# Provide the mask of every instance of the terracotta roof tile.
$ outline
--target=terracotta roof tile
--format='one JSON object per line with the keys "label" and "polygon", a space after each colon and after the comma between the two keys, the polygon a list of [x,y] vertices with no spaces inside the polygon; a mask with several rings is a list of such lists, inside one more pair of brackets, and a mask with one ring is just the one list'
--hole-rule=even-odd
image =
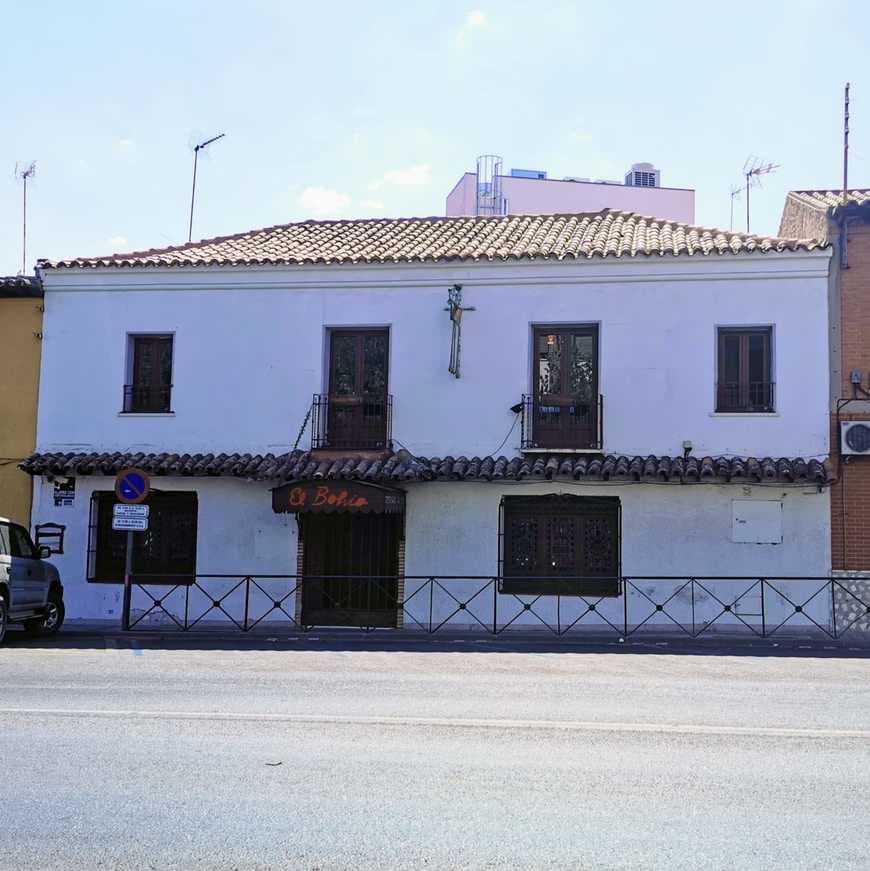
{"label": "terracotta roof tile", "polygon": [[[808,236],[822,240],[826,245],[831,232],[828,221],[837,215],[844,207],[843,190],[801,190],[788,192],[784,206],[779,233],[785,235]],[[851,211],[856,211],[870,217],[870,189],[852,189],[847,191],[845,207]]]}
{"label": "terracotta roof tile", "polygon": [[357,480],[398,483],[420,481],[470,480],[481,481],[570,478],[576,481],[666,482],[701,483],[740,481],[824,485],[831,481],[824,463],[816,459],[637,456],[633,457],[613,455],[597,456],[534,455],[522,457],[472,457],[420,458],[402,450],[383,459],[373,460],[358,456],[324,457],[298,450],[287,454],[242,454],[34,453],[19,466],[31,475],[83,475],[114,476],[124,468],[138,467],[155,476],[221,476],[280,482],[291,480]]}
{"label": "terracotta roof tile", "polygon": [[118,267],[158,267],[402,263],[464,260],[483,261],[505,261],[525,259],[578,260],[602,257],[630,258],[640,256],[738,254],[810,250],[823,246],[818,241],[774,238],[696,227],[609,209],[591,213],[526,216],[377,219],[293,223],[166,248],[112,255],[40,262],[41,269]]}

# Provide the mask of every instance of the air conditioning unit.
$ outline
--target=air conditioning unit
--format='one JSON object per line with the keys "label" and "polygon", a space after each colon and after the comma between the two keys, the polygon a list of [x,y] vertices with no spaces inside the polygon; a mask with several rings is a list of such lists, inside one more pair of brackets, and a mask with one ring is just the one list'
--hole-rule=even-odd
{"label": "air conditioning unit", "polygon": [[852,455],[870,455],[870,421],[841,421],[841,454],[845,456]]}

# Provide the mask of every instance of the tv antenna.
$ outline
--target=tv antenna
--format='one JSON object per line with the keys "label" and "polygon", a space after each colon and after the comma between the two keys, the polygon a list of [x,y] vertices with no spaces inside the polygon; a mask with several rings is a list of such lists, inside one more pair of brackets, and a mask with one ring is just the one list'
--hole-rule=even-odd
{"label": "tv antenna", "polygon": [[189,233],[188,242],[192,241],[192,231],[194,208],[196,183],[197,165],[199,152],[211,144],[225,136],[223,132],[193,146],[194,156],[193,178],[189,224]]}
{"label": "tv antenna", "polygon": [[16,164],[15,171],[16,178],[21,178],[23,185],[22,232],[23,230],[22,247],[22,268],[21,275],[26,274],[27,270],[27,258],[26,254],[27,236],[27,181],[35,176],[36,168],[36,162],[32,160],[29,164],[23,165]]}
{"label": "tv antenna", "polygon": [[746,180],[744,189],[746,193],[746,232],[750,233],[750,191],[752,187],[761,187],[761,176],[771,173],[780,167],[771,163],[763,163],[758,157],[750,155],[744,163],[743,174]]}
{"label": "tv antenna", "polygon": [[730,230],[733,231],[734,223],[734,207],[735,199],[739,198],[743,191],[743,186],[732,186],[730,190]]}

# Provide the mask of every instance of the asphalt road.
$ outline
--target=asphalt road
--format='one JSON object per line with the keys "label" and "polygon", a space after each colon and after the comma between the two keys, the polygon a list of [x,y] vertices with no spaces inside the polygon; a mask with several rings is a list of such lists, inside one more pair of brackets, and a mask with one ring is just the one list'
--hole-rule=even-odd
{"label": "asphalt road", "polygon": [[870,865],[870,659],[599,653],[430,652],[343,650],[168,650],[113,647],[62,649],[13,642],[0,651],[0,869],[378,868],[765,869],[867,869]]}

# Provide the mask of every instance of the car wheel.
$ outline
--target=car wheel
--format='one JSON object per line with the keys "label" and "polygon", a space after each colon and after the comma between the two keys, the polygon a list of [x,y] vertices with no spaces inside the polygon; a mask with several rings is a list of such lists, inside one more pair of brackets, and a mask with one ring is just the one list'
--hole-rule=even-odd
{"label": "car wheel", "polygon": [[6,635],[8,620],[7,605],[5,600],[0,596],[0,645],[2,645]]}
{"label": "car wheel", "polygon": [[40,622],[41,624],[39,634],[51,636],[58,633],[63,623],[65,615],[65,609],[62,596],[57,590],[52,590],[49,594],[45,611],[45,615]]}

